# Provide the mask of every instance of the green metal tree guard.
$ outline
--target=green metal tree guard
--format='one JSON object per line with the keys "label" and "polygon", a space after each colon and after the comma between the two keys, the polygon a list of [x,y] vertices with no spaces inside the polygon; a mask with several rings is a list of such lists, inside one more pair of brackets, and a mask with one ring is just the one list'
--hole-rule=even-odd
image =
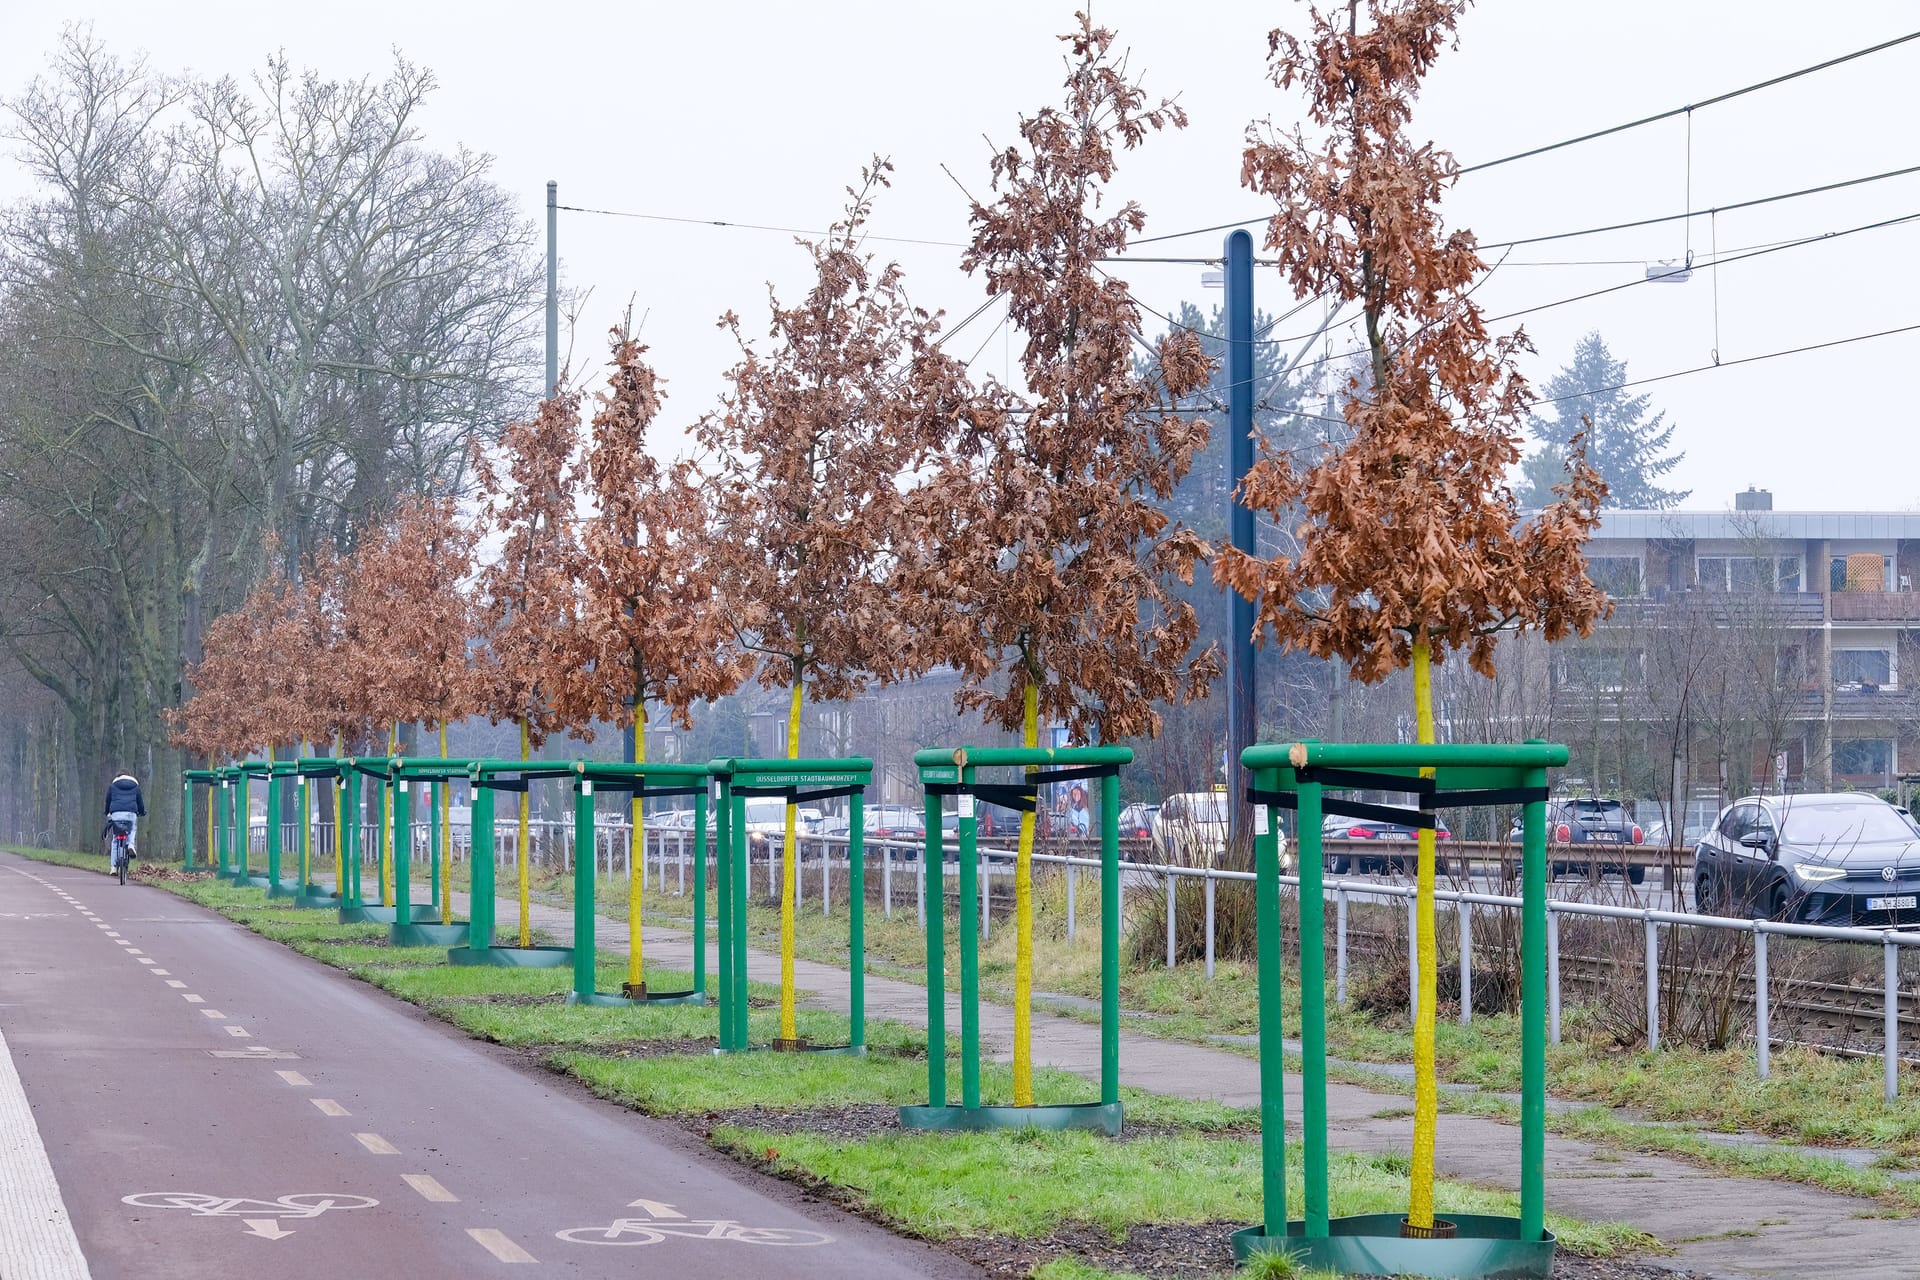
{"label": "green metal tree guard", "polygon": [[[899,1108],[902,1126],[919,1130],[1090,1129],[1117,1136],[1124,1125],[1119,1090],[1120,879],[1117,834],[1119,810],[1118,770],[1134,758],[1129,747],[1100,746],[1080,748],[927,749],[914,756],[926,794],[926,888],[929,1075],[928,1104]],[[1041,785],[1081,779],[1099,779],[1101,794],[1101,943],[1102,965],[1100,1101],[1093,1103],[1032,1106],[982,1105],[980,1084],[979,985],[979,908],[976,798],[1019,811],[1033,811]],[[958,848],[961,985],[961,1104],[949,1105],[947,1083],[943,846],[941,796],[959,797]],[[987,783],[976,778],[980,768],[1017,768],[1025,770],[1017,782]]]}
{"label": "green metal tree guard", "polygon": [[849,802],[849,988],[850,1032],[848,1044],[823,1046],[775,1041],[769,1047],[784,1051],[864,1054],[864,793],[872,778],[872,760],[858,757],[839,759],[738,758],[713,761],[705,768],[715,781],[719,813],[720,853],[718,858],[720,955],[720,1052],[753,1051],[748,1029],[747,901],[750,872],[745,803],[751,797],[779,797],[790,805],[845,796]]}
{"label": "green metal tree guard", "polygon": [[250,813],[250,774],[259,762],[241,762],[231,766],[232,790],[231,821],[233,836],[233,855],[228,867],[228,876],[235,885],[247,885],[250,879],[251,828]]}
{"label": "green metal tree guard", "polygon": [[[185,871],[191,872],[199,869],[195,856],[195,823],[194,788],[199,785],[208,788],[207,802],[209,814],[217,813],[216,793],[217,775],[214,770],[187,769],[183,773],[183,813],[182,824],[184,833],[182,866]],[[210,860],[215,854],[210,848],[205,853]]]}
{"label": "green metal tree guard", "polygon": [[234,778],[230,767],[222,766],[214,770],[218,783],[216,798],[216,826],[217,876],[228,879],[232,875],[233,845]]}
{"label": "green metal tree guard", "polygon": [[[433,895],[428,905],[413,902],[411,798],[416,794],[432,798],[434,785],[452,776],[467,776],[475,761],[432,758],[406,758],[392,757],[388,771],[395,787],[391,836],[394,874],[394,917],[389,930],[389,944],[396,947],[453,946],[469,937],[470,921],[439,923],[417,919],[423,913],[437,916],[439,909],[437,859],[432,879]],[[431,823],[436,836],[432,846],[437,849],[438,821]]]}
{"label": "green metal tree guard", "polygon": [[[341,906],[345,886],[337,886],[332,891],[315,882],[309,843],[303,838],[294,904],[300,908],[333,910]],[[331,780],[336,788],[340,785],[343,771],[340,760],[324,757],[306,757],[294,761],[300,781],[303,833],[311,824],[311,783],[317,780]],[[335,830],[335,849],[340,850],[341,832]]]}
{"label": "green metal tree guard", "polygon": [[495,944],[496,907],[495,884],[495,831],[496,793],[524,791],[532,780],[573,776],[572,763],[502,759],[471,760],[467,773],[472,790],[470,856],[470,909],[464,944],[449,947],[448,962],[458,966],[561,968],[572,963],[573,948],[546,946],[499,946]]}
{"label": "green metal tree guard", "polygon": [[[706,916],[705,899],[706,800],[712,772],[708,765],[574,762],[575,813],[573,987],[567,999],[571,1005],[618,1006],[645,1004],[704,1004],[706,1000],[705,961]],[[596,991],[596,792],[625,793],[637,798],[700,797],[695,816],[694,920],[693,973],[689,988],[678,991],[647,991],[644,981],[640,990],[616,995]],[[644,861],[628,873],[644,875]]]}
{"label": "green metal tree guard", "polygon": [[[1348,1274],[1410,1274],[1447,1280],[1517,1279],[1549,1276],[1556,1241],[1544,1225],[1547,870],[1545,839],[1546,770],[1567,764],[1567,747],[1534,741],[1521,745],[1292,743],[1253,746],[1241,755],[1254,782],[1248,798],[1267,812],[1255,838],[1264,1221],[1231,1237],[1236,1258],[1243,1262],[1256,1252],[1288,1252],[1306,1266]],[[1330,1218],[1328,1188],[1322,817],[1351,816],[1431,828],[1436,808],[1523,805],[1522,978],[1522,1097],[1519,1218],[1446,1214],[1456,1233],[1446,1238],[1403,1238],[1397,1213]],[[1286,1197],[1282,1007],[1282,937],[1278,814],[1279,808],[1297,809],[1304,1172],[1303,1218],[1290,1222]],[[1419,807],[1406,809],[1326,797],[1326,792],[1359,789],[1414,795]]]}
{"label": "green metal tree guard", "polygon": [[[383,820],[377,826],[383,840],[389,842],[395,862],[395,897],[406,899],[411,912],[428,908],[411,901],[411,882],[401,878],[398,835],[408,830],[403,793],[399,788],[396,766],[401,762],[399,756],[345,757],[338,763],[343,771],[352,775],[349,791],[354,804],[358,804],[361,779],[377,778],[381,786]],[[392,925],[400,921],[399,904],[387,902],[384,881],[376,870],[377,903],[368,903],[362,889],[356,838],[353,903],[340,906],[341,923],[375,923]],[[392,794],[393,820],[390,825],[384,821],[387,794]]]}

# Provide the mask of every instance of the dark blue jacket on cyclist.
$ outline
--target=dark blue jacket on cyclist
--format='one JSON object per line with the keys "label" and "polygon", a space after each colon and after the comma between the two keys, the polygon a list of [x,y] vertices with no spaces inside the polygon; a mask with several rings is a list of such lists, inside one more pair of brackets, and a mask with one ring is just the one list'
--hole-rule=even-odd
{"label": "dark blue jacket on cyclist", "polygon": [[107,791],[103,813],[107,815],[122,812],[130,812],[142,817],[146,816],[143,797],[139,783],[131,775],[123,773],[113,779]]}

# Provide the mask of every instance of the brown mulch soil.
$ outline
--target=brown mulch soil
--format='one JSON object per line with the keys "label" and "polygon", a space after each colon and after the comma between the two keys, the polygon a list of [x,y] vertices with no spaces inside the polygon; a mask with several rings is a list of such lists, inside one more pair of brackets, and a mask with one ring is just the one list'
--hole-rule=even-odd
{"label": "brown mulch soil", "polygon": [[740,1127],[773,1134],[806,1133],[837,1139],[859,1140],[901,1132],[898,1107],[881,1104],[849,1104],[841,1106],[815,1107],[796,1110],[773,1109],[760,1106],[710,1111],[688,1118],[707,1131],[720,1127]]}
{"label": "brown mulch soil", "polygon": [[189,883],[209,881],[215,878],[213,873],[200,871],[188,872],[180,868],[166,865],[139,863],[133,868],[133,876],[146,881]]}
{"label": "brown mulch soil", "polygon": [[[1109,1270],[1132,1273],[1158,1280],[1193,1280],[1198,1277],[1229,1276],[1235,1271],[1228,1237],[1247,1223],[1209,1223],[1135,1226],[1119,1241],[1103,1228],[1084,1224],[1066,1224],[1038,1240],[995,1236],[966,1237],[943,1242],[944,1247],[998,1277],[1027,1277],[1036,1267],[1058,1259],[1077,1259]],[[1698,1280],[1697,1273],[1677,1271],[1651,1260],[1629,1258],[1589,1259],[1562,1254],[1556,1258],[1552,1273],[1554,1280]]]}

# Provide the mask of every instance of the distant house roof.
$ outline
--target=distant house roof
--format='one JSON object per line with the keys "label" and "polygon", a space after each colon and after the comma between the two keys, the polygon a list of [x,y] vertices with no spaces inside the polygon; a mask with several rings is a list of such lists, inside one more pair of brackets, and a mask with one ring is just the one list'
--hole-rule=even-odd
{"label": "distant house roof", "polygon": [[1855,540],[1920,539],[1920,512],[1665,511],[1638,510],[1602,510],[1600,525],[1593,536],[1598,539],[1660,539],[1735,540],[1754,537],[1788,539]]}

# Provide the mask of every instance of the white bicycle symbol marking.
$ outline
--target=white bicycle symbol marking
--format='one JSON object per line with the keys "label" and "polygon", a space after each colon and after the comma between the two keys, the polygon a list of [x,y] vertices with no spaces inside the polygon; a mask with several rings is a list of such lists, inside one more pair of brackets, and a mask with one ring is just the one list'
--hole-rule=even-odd
{"label": "white bicycle symbol marking", "polygon": [[359,1209],[375,1207],[379,1202],[374,1198],[348,1194],[300,1193],[284,1195],[274,1200],[223,1197],[196,1193],[155,1192],[125,1196],[122,1202],[137,1207],[187,1210],[195,1216],[218,1217],[312,1219],[331,1209]]}
{"label": "white bicycle symbol marking", "polygon": [[833,1237],[823,1233],[799,1229],[746,1227],[733,1220],[683,1220],[617,1219],[608,1227],[584,1227],[558,1231],[557,1237],[572,1243],[620,1246],[657,1245],[671,1236],[688,1239],[779,1246],[815,1246],[831,1243]]}

